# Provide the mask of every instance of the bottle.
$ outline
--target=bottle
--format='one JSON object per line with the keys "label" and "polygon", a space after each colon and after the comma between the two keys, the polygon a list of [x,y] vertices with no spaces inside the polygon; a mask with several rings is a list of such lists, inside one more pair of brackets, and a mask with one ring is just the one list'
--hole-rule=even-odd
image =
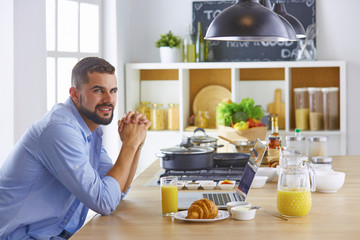
{"label": "bottle", "polygon": [[277,166],[279,162],[279,158],[281,147],[281,137],[278,131],[278,116],[276,115],[272,115],[271,118],[271,133],[268,138],[268,155],[267,157],[268,161],[268,165],[271,167],[275,167]]}
{"label": "bottle", "polygon": [[199,21],[197,24],[197,28],[196,43],[195,47],[196,51],[196,62],[204,62],[205,60],[204,55],[205,45],[203,37],[202,28],[202,23]]}
{"label": "bottle", "polygon": [[195,44],[192,35],[192,30],[190,25],[189,24],[187,34],[184,39],[183,42],[183,62],[195,62]]}
{"label": "bottle", "polygon": [[209,126],[209,122],[210,118],[208,111],[200,110],[199,110],[195,118],[195,126],[202,128],[207,128]]}
{"label": "bottle", "polygon": [[179,104],[175,103],[170,103],[167,109],[167,129],[170,130],[179,130]]}

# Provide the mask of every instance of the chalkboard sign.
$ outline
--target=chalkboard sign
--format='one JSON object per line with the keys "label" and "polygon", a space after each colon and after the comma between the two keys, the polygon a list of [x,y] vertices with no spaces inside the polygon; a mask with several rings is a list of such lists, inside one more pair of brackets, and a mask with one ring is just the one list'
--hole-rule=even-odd
{"label": "chalkboard sign", "polygon": [[[291,42],[252,42],[230,41],[209,41],[209,57],[208,61],[220,62],[241,61],[295,61],[299,48],[299,41]],[[193,15],[192,24],[194,36],[196,35],[196,29],[198,20],[202,23],[203,35],[205,36],[208,27],[214,18],[224,9],[232,5],[237,1],[195,1],[193,4]],[[288,13],[296,17],[301,22],[305,29],[311,24],[315,24],[316,16],[315,0],[282,0]],[[271,0],[272,5],[279,0]]]}

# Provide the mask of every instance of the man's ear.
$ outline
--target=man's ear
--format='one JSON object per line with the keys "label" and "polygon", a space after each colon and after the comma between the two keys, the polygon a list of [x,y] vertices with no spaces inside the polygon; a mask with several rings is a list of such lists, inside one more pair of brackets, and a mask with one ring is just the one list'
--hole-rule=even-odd
{"label": "man's ear", "polygon": [[79,93],[77,88],[75,87],[71,87],[69,90],[70,96],[74,103],[77,105],[79,101]]}

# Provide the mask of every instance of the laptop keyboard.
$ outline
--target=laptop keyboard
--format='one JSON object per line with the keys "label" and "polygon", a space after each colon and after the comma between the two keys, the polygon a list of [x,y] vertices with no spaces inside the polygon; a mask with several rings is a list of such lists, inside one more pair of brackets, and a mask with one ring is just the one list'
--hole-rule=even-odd
{"label": "laptop keyboard", "polygon": [[[230,198],[230,194],[229,193],[205,193],[204,192],[203,197],[208,199],[212,201],[217,205],[219,206],[223,205],[227,205],[225,204],[232,201],[235,201]],[[232,197],[235,199],[236,199],[235,194],[236,193],[230,193],[235,195]]]}

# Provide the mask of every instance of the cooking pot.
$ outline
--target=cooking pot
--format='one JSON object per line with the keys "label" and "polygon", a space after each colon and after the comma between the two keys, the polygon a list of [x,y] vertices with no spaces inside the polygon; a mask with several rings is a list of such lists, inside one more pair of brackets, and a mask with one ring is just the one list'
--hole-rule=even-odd
{"label": "cooking pot", "polygon": [[[194,131],[193,136],[189,138],[194,145],[194,146],[203,147],[209,147],[214,148],[215,153],[218,147],[222,147],[225,145],[217,145],[217,138],[216,138],[209,136],[206,134],[204,129],[200,128],[196,128]],[[200,135],[196,135],[196,131],[197,132],[200,131],[204,134]],[[183,144],[185,141],[187,140],[183,140]]]}
{"label": "cooking pot", "polygon": [[161,158],[161,167],[165,169],[174,170],[196,170],[212,168],[214,164],[213,157],[214,148],[196,147],[186,147],[180,146],[176,147],[161,149],[161,153],[155,153],[156,157]]}

